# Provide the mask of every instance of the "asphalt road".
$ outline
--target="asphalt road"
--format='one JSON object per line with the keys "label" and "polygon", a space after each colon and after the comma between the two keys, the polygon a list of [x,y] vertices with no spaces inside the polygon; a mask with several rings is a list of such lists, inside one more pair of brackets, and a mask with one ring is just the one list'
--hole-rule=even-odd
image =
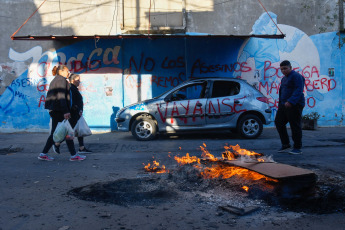
{"label": "asphalt road", "polygon": [[[84,162],[70,162],[67,147],[63,144],[60,155],[50,154],[56,159],[51,162],[38,161],[37,157],[42,149],[48,135],[47,133],[28,133],[0,134],[0,229],[117,229],[333,229],[345,229],[345,214],[337,202],[345,197],[345,144],[344,127],[333,127],[303,132],[303,155],[290,155],[286,153],[277,153],[280,143],[276,129],[266,128],[261,136],[254,140],[244,140],[230,133],[215,132],[211,133],[186,134],[177,136],[161,136],[155,140],[147,142],[138,142],[128,133],[99,133],[85,138],[86,146],[95,152],[88,154]],[[277,162],[311,170],[318,175],[317,193],[310,195],[312,201],[323,203],[316,207],[321,211],[312,211],[306,206],[295,209],[277,202],[268,202],[258,189],[249,195],[237,188],[240,179],[223,180],[219,179],[208,180],[195,176],[193,169],[180,169],[173,156],[183,156],[187,153],[192,156],[201,156],[200,146],[205,144],[211,154],[220,157],[226,145],[239,145],[243,148],[270,156]],[[170,174],[151,174],[144,171],[144,164],[152,163],[153,158],[170,170]],[[256,211],[242,216],[220,209],[224,204],[243,208],[258,207]],[[75,196],[78,191],[82,196]],[[258,188],[263,185],[254,185]]]}

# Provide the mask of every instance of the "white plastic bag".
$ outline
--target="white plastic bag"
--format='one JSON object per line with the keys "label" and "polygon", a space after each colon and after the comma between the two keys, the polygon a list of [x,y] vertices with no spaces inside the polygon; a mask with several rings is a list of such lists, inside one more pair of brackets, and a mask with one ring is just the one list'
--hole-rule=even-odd
{"label": "white plastic bag", "polygon": [[74,136],[74,131],[71,126],[68,120],[64,120],[64,121],[58,123],[58,124],[53,134],[53,138],[54,142],[62,142],[66,139],[69,140],[73,140]]}
{"label": "white plastic bag", "polygon": [[61,122],[58,122],[57,126],[53,134],[53,138],[54,142],[62,142],[65,138],[67,134],[67,130],[65,125],[65,121],[67,120],[65,120]]}
{"label": "white plastic bag", "polygon": [[76,125],[74,128],[75,136],[78,137],[83,137],[92,135],[92,133],[83,116],[81,116]]}
{"label": "white plastic bag", "polygon": [[66,140],[73,140],[75,136],[75,134],[74,130],[71,126],[68,120],[64,120],[67,122],[65,122],[65,126],[67,130],[67,132],[66,137],[65,135]]}

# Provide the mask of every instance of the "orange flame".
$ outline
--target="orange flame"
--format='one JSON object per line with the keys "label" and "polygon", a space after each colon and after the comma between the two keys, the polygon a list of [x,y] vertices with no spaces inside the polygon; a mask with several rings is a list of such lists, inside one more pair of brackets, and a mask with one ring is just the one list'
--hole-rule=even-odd
{"label": "orange flame", "polygon": [[[231,146],[224,146],[225,150],[226,151],[222,153],[222,158],[225,160],[234,160],[240,156],[248,156],[252,157],[253,156],[258,157],[256,156],[261,156],[264,154],[257,153],[253,151],[248,150],[240,148],[240,147],[238,144],[234,146],[230,145]],[[264,160],[262,159],[260,160],[257,161],[263,162]]]}
{"label": "orange flame", "polygon": [[249,187],[247,186],[243,186],[242,189],[244,189],[247,193],[249,191]]}
{"label": "orange flame", "polygon": [[152,166],[149,162],[146,166],[144,166],[145,171],[149,172],[162,173],[167,173],[169,172],[164,165],[160,166],[159,162],[158,162],[155,160],[153,160]]}
{"label": "orange flame", "polygon": [[[203,146],[200,146],[202,153],[202,157],[210,161],[219,163],[209,167],[205,167],[201,162],[201,159],[195,156],[190,156],[188,152],[185,156],[180,157],[178,156],[173,157],[179,165],[192,164],[192,166],[198,170],[203,178],[208,179],[219,178],[226,179],[230,178],[234,176],[238,176],[243,177],[250,180],[259,180],[263,179],[267,181],[274,182],[278,182],[278,180],[270,178],[258,173],[244,168],[232,166],[224,164],[219,164],[222,162],[209,152],[206,148],[207,147],[205,143],[203,143]],[[239,145],[233,146],[224,146],[226,151],[222,153],[223,159],[230,160],[234,160],[240,156],[254,156],[258,162],[264,162],[265,160],[261,158],[258,158],[258,156],[263,156],[263,154],[258,153],[244,149],[241,149]],[[148,163],[145,167],[144,165],[145,171],[149,172],[162,173],[167,173],[169,172],[164,165],[160,166],[159,162],[154,159],[152,164]],[[246,186],[241,187],[248,192],[249,188]],[[181,150],[181,147],[178,148]],[[169,156],[170,158],[170,151]]]}
{"label": "orange flame", "polygon": [[226,146],[223,147],[227,150],[226,151],[222,153],[222,156],[223,160],[234,160],[236,159],[236,155],[227,149],[230,149],[230,147]]}
{"label": "orange flame", "polygon": [[201,149],[203,153],[202,152],[202,157],[205,158],[206,158],[211,161],[217,161],[219,160],[206,149],[206,145],[207,144],[203,143],[204,147],[200,146]]}
{"label": "orange flame", "polygon": [[[179,157],[175,156],[174,159],[181,165],[196,163],[192,166],[199,170],[201,175],[202,176],[207,179],[219,178],[226,179],[230,178],[234,176],[240,176],[252,180],[258,180],[263,179],[267,181],[277,182],[279,181],[268,177],[263,175],[247,169],[239,167],[224,165],[216,165],[209,167],[204,168],[200,163],[201,159],[195,156],[190,157],[188,152],[185,156]],[[230,160],[235,160],[239,156],[263,156],[261,154],[251,151],[245,149],[241,149],[239,145],[234,146],[225,146],[226,151],[222,154],[224,159]],[[203,146],[200,146],[202,153],[202,157],[214,162],[219,161],[216,157],[209,152],[206,148],[207,147],[205,143],[203,143]],[[259,163],[264,161],[264,159],[258,158]]]}
{"label": "orange flame", "polygon": [[254,151],[247,150],[245,149],[241,149],[239,145],[238,144],[235,146],[230,146],[232,145],[228,146],[233,149],[233,151],[239,155],[244,156],[262,156],[262,154],[254,152]]}
{"label": "orange flame", "polygon": [[195,162],[198,162],[196,163],[200,164],[200,159],[198,157],[194,156],[190,157],[188,152],[186,155],[187,156],[183,156],[181,157],[175,156],[174,158],[180,165],[191,164]]}
{"label": "orange flame", "polygon": [[239,176],[244,177],[251,180],[257,180],[264,179],[268,181],[277,182],[278,182],[278,180],[267,177],[263,175],[247,169],[233,166],[227,166],[227,167],[219,165],[217,165],[213,167],[208,167],[203,170],[205,171],[201,172],[201,174],[204,178],[208,179],[219,178],[226,179],[230,178],[234,176]]}

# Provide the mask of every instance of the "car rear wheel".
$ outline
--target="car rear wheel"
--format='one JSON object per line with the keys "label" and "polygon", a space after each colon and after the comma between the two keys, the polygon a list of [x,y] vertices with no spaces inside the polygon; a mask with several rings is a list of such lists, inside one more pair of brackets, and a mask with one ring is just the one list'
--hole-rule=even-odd
{"label": "car rear wheel", "polygon": [[155,138],[157,133],[157,127],[154,121],[150,118],[146,116],[139,116],[134,122],[131,128],[132,135],[138,140],[140,141],[144,141],[151,140]]}
{"label": "car rear wheel", "polygon": [[248,139],[252,139],[256,138],[261,135],[261,134],[263,130],[263,126],[262,122],[260,118],[253,114],[248,114],[244,116],[243,116],[238,123],[238,125],[237,129],[239,134],[243,137]]}

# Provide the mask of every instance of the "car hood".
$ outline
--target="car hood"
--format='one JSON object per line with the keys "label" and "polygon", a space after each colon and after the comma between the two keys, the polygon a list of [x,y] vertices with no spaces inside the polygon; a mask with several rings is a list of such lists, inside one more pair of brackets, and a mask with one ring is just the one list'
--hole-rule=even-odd
{"label": "car hood", "polygon": [[142,101],[131,104],[126,106],[121,109],[122,111],[129,108],[134,107],[138,107],[143,106],[155,101],[160,100],[157,98],[152,98],[154,99],[149,99]]}

